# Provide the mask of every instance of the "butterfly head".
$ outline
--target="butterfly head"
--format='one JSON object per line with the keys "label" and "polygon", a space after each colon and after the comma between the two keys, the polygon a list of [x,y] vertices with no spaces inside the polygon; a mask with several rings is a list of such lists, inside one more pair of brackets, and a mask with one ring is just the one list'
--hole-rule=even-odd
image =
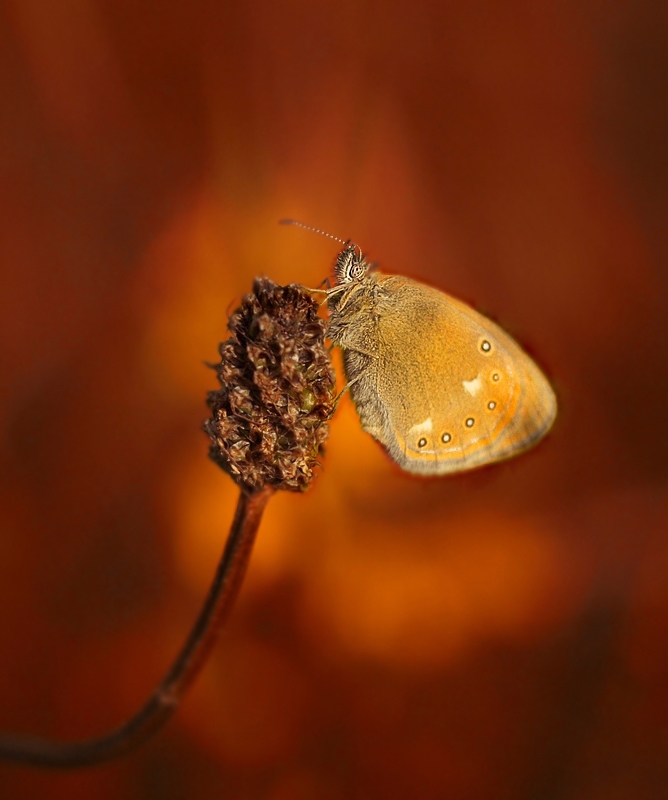
{"label": "butterfly head", "polygon": [[338,255],[335,263],[334,272],[338,286],[339,285],[356,281],[364,277],[371,267],[366,260],[360,248],[352,242],[348,241]]}

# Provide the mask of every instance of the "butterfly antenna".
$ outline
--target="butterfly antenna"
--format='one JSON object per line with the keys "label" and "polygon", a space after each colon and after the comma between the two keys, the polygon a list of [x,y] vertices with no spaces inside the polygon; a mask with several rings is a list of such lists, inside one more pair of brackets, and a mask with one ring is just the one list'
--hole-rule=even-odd
{"label": "butterfly antenna", "polygon": [[345,245],[349,244],[349,240],[347,241],[333,235],[315,227],[307,225],[298,221],[291,219],[281,219],[278,224],[287,225],[295,225],[304,229],[318,233],[337,241]]}

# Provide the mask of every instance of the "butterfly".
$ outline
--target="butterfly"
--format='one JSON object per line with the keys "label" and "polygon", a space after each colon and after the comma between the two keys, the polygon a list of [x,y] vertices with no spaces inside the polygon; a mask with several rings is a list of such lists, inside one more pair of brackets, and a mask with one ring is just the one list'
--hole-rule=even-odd
{"label": "butterfly", "polygon": [[537,443],[549,430],[557,415],[557,400],[550,383],[534,361],[507,332],[474,309],[446,293],[403,276],[386,274],[371,268],[357,245],[338,239],[344,245],[335,262],[336,285],[326,291],[329,312],[328,337],[342,349],[347,385],[364,429],[380,442],[403,470],[424,475],[441,475],[463,471],[518,455]]}

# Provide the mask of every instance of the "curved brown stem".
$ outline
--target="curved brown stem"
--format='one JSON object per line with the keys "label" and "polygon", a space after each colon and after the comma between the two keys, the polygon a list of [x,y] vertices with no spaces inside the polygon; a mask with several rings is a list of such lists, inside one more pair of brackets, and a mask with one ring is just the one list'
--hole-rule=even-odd
{"label": "curved brown stem", "polygon": [[221,559],[205,602],[187,640],[168,671],[142,708],[123,725],[103,736],[78,742],[57,742],[31,737],[0,735],[0,761],[47,768],[69,768],[90,766],[113,759],[130,751],[142,743],[160,728],[173,714],[185,692],[206,662],[223,624],[233,605],[243,580],[262,515],[272,490],[266,488],[252,495],[241,493],[232,525]]}

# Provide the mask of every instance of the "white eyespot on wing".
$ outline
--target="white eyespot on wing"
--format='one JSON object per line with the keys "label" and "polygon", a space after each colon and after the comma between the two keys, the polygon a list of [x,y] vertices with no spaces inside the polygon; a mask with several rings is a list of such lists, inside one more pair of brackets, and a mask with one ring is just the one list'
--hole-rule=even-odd
{"label": "white eyespot on wing", "polygon": [[431,416],[424,421],[411,427],[408,432],[409,436],[419,436],[420,434],[431,433],[433,429],[433,425]]}
{"label": "white eyespot on wing", "polygon": [[462,385],[466,392],[474,398],[482,388],[482,381],[479,373],[475,378],[469,381],[463,380]]}

